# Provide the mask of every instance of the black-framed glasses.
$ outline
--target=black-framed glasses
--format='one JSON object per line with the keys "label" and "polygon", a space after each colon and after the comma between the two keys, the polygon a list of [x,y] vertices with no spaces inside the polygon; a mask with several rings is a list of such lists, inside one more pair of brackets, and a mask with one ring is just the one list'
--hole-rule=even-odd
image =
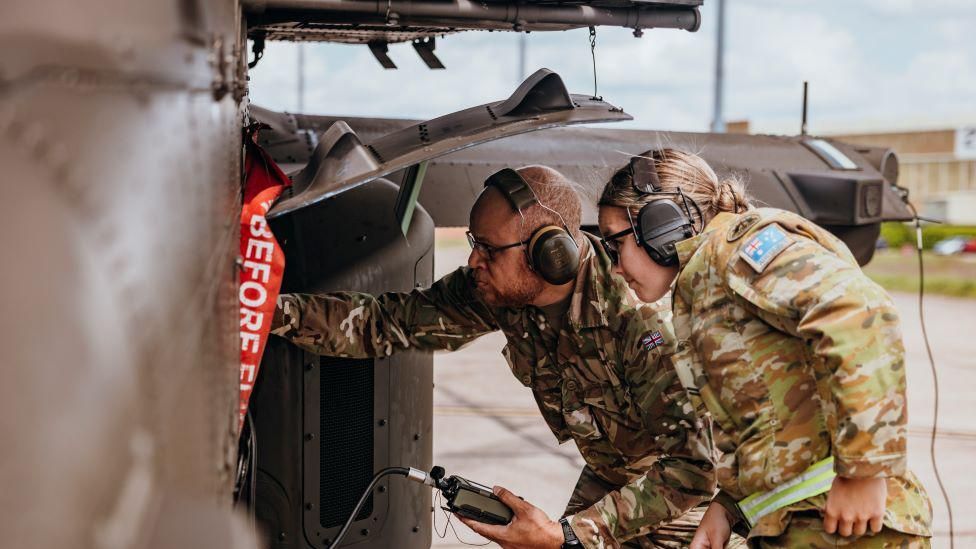
{"label": "black-framed glasses", "polygon": [[614,266],[619,264],[619,239],[632,233],[636,235],[635,229],[632,227],[604,237],[601,237],[600,241],[603,248]]}
{"label": "black-framed glasses", "polygon": [[477,240],[477,239],[470,231],[466,231],[465,234],[470,247],[474,250],[478,250],[484,253],[489,261],[493,261],[495,253],[508,249],[521,246],[527,245],[529,241],[522,241],[504,245],[497,246],[493,246]]}

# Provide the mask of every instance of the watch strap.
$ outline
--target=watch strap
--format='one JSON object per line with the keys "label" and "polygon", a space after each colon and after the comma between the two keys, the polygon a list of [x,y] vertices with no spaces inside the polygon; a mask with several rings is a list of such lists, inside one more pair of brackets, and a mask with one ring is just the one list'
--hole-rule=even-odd
{"label": "watch strap", "polygon": [[573,530],[566,517],[558,519],[563,531],[564,541],[562,545],[562,549],[578,549],[582,547],[582,545]]}

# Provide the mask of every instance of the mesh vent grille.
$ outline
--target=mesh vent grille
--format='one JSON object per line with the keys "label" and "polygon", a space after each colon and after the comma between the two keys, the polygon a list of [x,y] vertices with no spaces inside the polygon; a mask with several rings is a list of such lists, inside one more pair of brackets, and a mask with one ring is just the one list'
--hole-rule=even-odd
{"label": "mesh vent grille", "polygon": [[[320,357],[320,520],[324,529],[339,526],[346,520],[372,478],[373,470],[373,387],[374,383],[373,360],[347,359],[331,357]],[[372,494],[355,520],[361,520],[372,514],[373,500]]]}

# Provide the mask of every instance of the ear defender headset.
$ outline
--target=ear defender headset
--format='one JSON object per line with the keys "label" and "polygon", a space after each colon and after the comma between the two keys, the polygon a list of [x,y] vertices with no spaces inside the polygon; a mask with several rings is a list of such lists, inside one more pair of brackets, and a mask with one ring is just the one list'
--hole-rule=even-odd
{"label": "ear defender headset", "polygon": [[[575,279],[580,263],[580,252],[577,244],[563,221],[563,226],[549,225],[541,227],[534,231],[528,241],[526,250],[529,266],[547,282],[554,285],[562,285]],[[500,191],[524,220],[523,210],[536,203],[554,213],[562,220],[562,216],[541,203],[530,187],[517,171],[510,168],[505,168],[491,175],[485,182],[485,188],[492,186]]]}
{"label": "ear defender headset", "polygon": [[[641,195],[656,195],[672,197],[666,200],[652,200],[641,208],[635,221],[632,217],[629,209],[625,208],[634,231],[637,242],[648,254],[655,263],[662,266],[672,266],[677,264],[676,243],[692,237],[695,233],[693,219],[689,203],[695,208],[701,221],[703,216],[697,204],[681,192],[663,192],[655,163],[665,161],[664,151],[654,150],[642,155],[632,157],[629,165],[634,189]],[[673,197],[677,197],[681,203],[680,208]]]}

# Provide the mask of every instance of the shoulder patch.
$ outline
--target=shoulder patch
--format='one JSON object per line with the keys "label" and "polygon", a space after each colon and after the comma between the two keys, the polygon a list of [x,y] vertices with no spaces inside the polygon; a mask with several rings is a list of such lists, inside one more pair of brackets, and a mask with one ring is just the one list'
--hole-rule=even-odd
{"label": "shoulder patch", "polygon": [[660,331],[652,331],[643,336],[640,343],[644,350],[649,351],[664,344],[665,340],[664,337]]}
{"label": "shoulder patch", "polygon": [[729,229],[726,237],[728,242],[732,242],[743,236],[746,232],[760,220],[760,215],[757,213],[750,213],[741,218],[738,222]]}
{"label": "shoulder patch", "polygon": [[739,256],[757,272],[762,272],[773,259],[795,241],[777,225],[769,225],[747,241],[739,251]]}

